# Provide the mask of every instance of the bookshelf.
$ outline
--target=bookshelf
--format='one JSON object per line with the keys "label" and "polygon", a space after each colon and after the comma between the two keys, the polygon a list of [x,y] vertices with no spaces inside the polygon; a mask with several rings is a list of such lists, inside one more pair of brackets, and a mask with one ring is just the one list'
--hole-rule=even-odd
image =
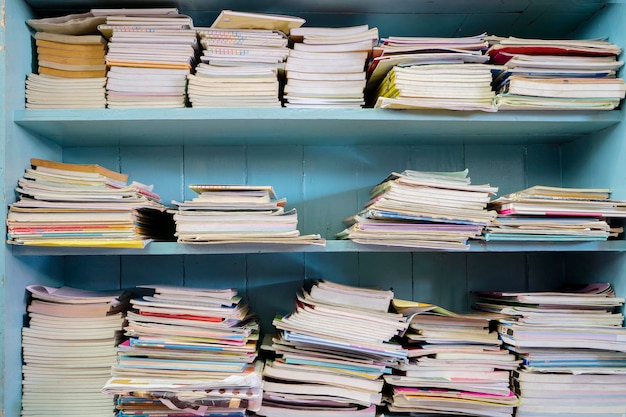
{"label": "bookshelf", "polygon": [[[144,250],[122,250],[12,247],[2,244],[0,298],[2,305],[1,406],[6,416],[19,416],[20,407],[21,353],[20,336],[26,300],[25,286],[32,283],[99,289],[127,288],[148,283],[239,288],[262,318],[265,331],[274,314],[291,310],[294,294],[305,278],[326,278],[349,284],[393,288],[398,297],[426,301],[461,311],[470,305],[468,290],[546,290],[566,281],[611,280],[620,296],[626,294],[626,241],[584,243],[473,243],[470,252],[435,252],[365,247],[331,239],[343,228],[340,220],[358,211],[370,188],[391,171],[404,169],[445,170],[469,168],[473,182],[499,185],[501,194],[535,184],[611,187],[615,198],[626,198],[626,110],[599,112],[522,112],[478,113],[385,111],[381,110],[233,109],[24,110],[24,78],[32,69],[31,39],[24,20],[37,16],[54,16],[101,7],[120,7],[114,0],[1,0],[4,12],[0,32],[0,89],[3,93],[0,115],[0,150],[4,157],[1,173],[5,204],[15,200],[14,187],[31,157],[98,164],[130,174],[130,179],[153,184],[166,202],[192,196],[186,185],[208,181],[272,185],[289,206],[298,208],[303,233],[320,233],[329,240],[327,247],[285,248],[183,246],[172,243],[154,243]],[[626,48],[626,3],[621,0],[514,0],[510,1],[416,0],[387,3],[354,0],[320,2],[248,0],[237,4],[241,10],[298,15],[307,19],[307,25],[347,25],[365,23],[378,27],[382,36],[467,36],[486,31],[492,34],[551,38],[608,36],[610,40]],[[177,6],[200,26],[209,24],[221,9],[234,7],[228,2],[172,1],[126,2],[123,7]],[[6,204],[0,207],[1,217],[6,218]]]}

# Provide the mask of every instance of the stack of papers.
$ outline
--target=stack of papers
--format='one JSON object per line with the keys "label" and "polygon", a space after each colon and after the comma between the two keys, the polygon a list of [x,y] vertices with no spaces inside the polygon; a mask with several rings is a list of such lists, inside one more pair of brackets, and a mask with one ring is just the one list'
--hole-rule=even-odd
{"label": "stack of papers", "polygon": [[257,415],[272,417],[300,415],[329,417],[334,416],[359,416],[372,417],[376,415],[376,406],[382,403],[383,375],[391,371],[391,366],[406,359],[407,351],[391,339],[406,330],[407,324],[403,315],[388,312],[393,292],[388,290],[362,288],[325,281],[320,281],[298,295],[296,311],[284,317],[277,317],[273,323],[279,332],[266,347],[276,354],[276,359],[267,362],[264,371],[264,392],[262,406]]}
{"label": "stack of papers", "polygon": [[31,285],[26,288],[32,297],[28,307],[28,325],[22,329],[23,364],[22,401],[22,416],[29,417],[49,415],[52,409],[56,415],[74,415],[78,404],[89,404],[90,414],[101,416],[114,416],[114,401],[101,391],[109,377],[111,368],[116,362],[116,345],[120,342],[124,319],[123,314],[129,307],[129,294],[123,291],[90,291],[67,287],[56,288],[39,285]]}
{"label": "stack of papers", "polygon": [[247,243],[310,244],[325,245],[325,240],[318,235],[301,235],[297,227],[298,221],[296,209],[285,210],[286,198],[278,199],[272,186],[235,185],[231,184],[198,184],[189,186],[199,196],[183,202],[172,201],[178,209],[172,211],[176,225],[176,236],[179,243],[214,244]]}
{"label": "stack of papers", "polygon": [[490,224],[497,212],[485,210],[491,195],[497,192],[497,188],[489,185],[472,185],[467,170],[457,172],[425,172],[406,170],[401,173],[393,173],[370,191],[370,200],[365,205],[365,209],[344,221],[349,227],[337,235],[339,238],[352,240],[361,244],[366,244],[434,249],[459,250],[469,249],[468,238],[479,238],[484,227]]}
{"label": "stack of papers", "polygon": [[491,37],[488,53],[492,62],[504,66],[494,80],[494,86],[497,92],[496,103],[499,110],[534,110],[538,109],[555,110],[611,110],[617,107],[626,94],[626,86],[622,78],[616,78],[616,71],[623,66],[623,62],[616,59],[622,50],[613,43],[603,40],[551,40]]}
{"label": "stack of papers", "polygon": [[442,413],[493,416],[512,416],[513,407],[519,404],[518,399],[509,386],[510,371],[517,369],[519,362],[513,354],[502,348],[497,332],[490,332],[491,315],[475,314],[458,314],[431,304],[393,299],[394,308],[406,316],[410,324],[402,343],[409,351],[410,362],[398,364],[394,375],[386,375],[385,380],[391,387],[392,393],[389,399],[389,411],[394,412],[427,413]]}
{"label": "stack of papers", "polygon": [[106,62],[110,69],[106,88],[107,92],[107,104],[109,108],[150,107],[185,107],[186,103],[185,92],[186,78],[196,64],[196,55],[199,48],[196,34],[190,17],[174,13],[169,9],[163,9],[162,14],[142,15],[141,10],[125,9],[107,11],[106,23],[97,27],[109,40],[108,51],[106,57]]}
{"label": "stack of papers", "polygon": [[133,310],[128,313],[125,334],[129,339],[118,346],[119,360],[111,369],[111,376],[102,391],[118,396],[117,407],[124,415],[160,416],[167,415],[183,415],[208,416],[225,413],[241,416],[246,415],[246,410],[258,410],[261,403],[261,376],[262,362],[257,361],[257,347],[259,336],[258,320],[234,289],[217,289],[164,286],[140,286],[149,290],[149,295],[131,300]]}
{"label": "stack of papers", "polygon": [[69,164],[31,158],[32,168],[25,171],[24,178],[19,179],[17,190],[21,198],[10,206],[7,218],[8,234],[8,243],[26,245],[57,246],[117,247],[142,248],[153,239],[172,239],[172,222],[157,194],[152,192],[152,187],[137,183],[127,184],[127,175],[112,171],[97,165]]}
{"label": "stack of papers", "polygon": [[529,417],[574,414],[589,416],[602,416],[622,413],[626,406],[626,392],[623,387],[626,380],[626,329],[622,328],[624,316],[618,312],[625,299],[616,297],[612,286],[607,283],[593,283],[567,286],[553,292],[478,292],[477,309],[495,312],[507,316],[499,320],[498,331],[506,347],[523,359],[521,368],[513,373],[512,384],[521,401],[516,415]]}
{"label": "stack of papers", "polygon": [[580,241],[603,240],[618,236],[622,231],[622,227],[612,227],[606,222],[607,218],[616,217],[621,218],[626,217],[626,202],[609,199],[611,189],[569,188],[542,186],[536,186],[503,196],[491,202],[489,206],[498,212],[498,216],[490,226],[485,229],[484,236],[485,240]]}
{"label": "stack of papers", "polygon": [[280,32],[270,30],[197,28],[203,50],[201,61],[196,68],[196,73],[188,76],[188,96],[193,107],[280,107],[279,92],[279,73],[289,52],[286,36]]}
{"label": "stack of papers", "polygon": [[106,104],[104,85],[106,81],[105,50],[106,41],[101,35],[71,35],[42,32],[35,32],[35,41],[37,48],[38,74],[29,74],[26,83],[26,107],[34,109],[91,108],[104,108]]}
{"label": "stack of papers", "polygon": [[303,27],[292,30],[291,37],[294,41],[293,48],[285,64],[286,82],[284,89],[284,101],[286,107],[349,107],[359,107],[364,106],[365,66],[374,46],[378,40],[378,28],[370,28],[366,25],[357,26],[333,28],[319,27]]}

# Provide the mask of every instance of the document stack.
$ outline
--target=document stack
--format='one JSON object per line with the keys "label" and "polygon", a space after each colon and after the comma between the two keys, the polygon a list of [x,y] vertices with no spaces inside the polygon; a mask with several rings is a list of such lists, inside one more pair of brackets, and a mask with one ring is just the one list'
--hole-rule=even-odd
{"label": "document stack", "polygon": [[172,240],[173,224],[158,195],[152,192],[152,187],[135,182],[127,184],[128,176],[96,165],[63,163],[32,158],[31,163],[32,168],[27,169],[23,178],[19,179],[16,189],[20,196],[18,201],[10,205],[7,221],[8,243],[22,245],[142,248],[154,239]]}
{"label": "document stack", "polygon": [[106,72],[105,58],[106,48],[106,40],[98,34],[75,35],[38,31],[34,34],[37,54],[38,74],[32,73],[28,75],[26,82],[26,108],[33,109],[94,108],[104,108],[106,104],[105,94]]}
{"label": "document stack", "polygon": [[105,9],[91,12],[106,14],[106,23],[97,27],[109,41],[106,62],[109,67],[106,89],[107,93],[107,107],[114,108],[156,107],[164,108],[185,107],[186,103],[185,89],[187,76],[195,65],[197,52],[199,48],[196,34],[190,17],[178,14],[177,9]]}
{"label": "document stack", "polygon": [[333,28],[319,27],[302,27],[292,30],[291,39],[295,42],[285,64],[286,82],[284,89],[284,101],[286,107],[309,107],[313,108],[344,107],[362,107],[365,103],[364,99],[365,77],[365,66],[372,52],[372,47],[378,42],[378,29],[362,25],[358,26]]}
{"label": "document stack", "polygon": [[535,241],[589,241],[606,240],[610,237],[616,237],[624,230],[620,227],[611,227],[606,220],[613,217],[620,218],[626,217],[626,201],[610,200],[611,190],[602,188],[567,188],[543,186],[534,186],[527,189],[503,196],[491,202],[489,206],[498,212],[498,217],[484,231],[484,240]]}
{"label": "document stack", "polygon": [[90,417],[114,417],[114,403],[110,397],[102,393],[102,388],[110,376],[111,367],[116,361],[116,346],[121,340],[125,312],[128,308],[130,294],[123,291],[91,291],[68,287],[54,288],[41,285],[31,285],[26,288],[31,296],[28,308],[28,325],[22,329],[23,364],[22,401],[22,416],[27,417],[78,415],[88,404]]}
{"label": "document stack", "polygon": [[362,211],[344,221],[349,227],[337,235],[342,239],[350,239],[359,244],[381,245],[432,249],[461,250],[469,249],[468,239],[480,237],[484,227],[490,224],[496,216],[496,212],[485,209],[490,198],[498,189],[489,185],[472,185],[467,170],[457,172],[426,172],[406,170],[401,173],[392,173],[370,191],[370,198]]}
{"label": "document stack", "polygon": [[623,315],[617,311],[624,303],[624,298],[616,298],[612,286],[608,283],[572,284],[553,292],[478,292],[477,309],[495,312],[507,316],[499,320],[498,329],[501,339],[507,348],[524,360],[519,370],[513,372],[512,385],[522,401],[516,412],[517,417],[576,416],[610,416],[623,414],[626,409],[626,330],[623,326]]}
{"label": "document stack", "polygon": [[382,108],[468,110],[495,111],[493,107],[492,74],[493,67],[485,64],[489,58],[482,52],[489,46],[485,39],[485,34],[475,36],[455,38],[390,37],[381,39],[380,45],[374,48],[374,57],[368,66],[367,98],[369,104]]}
{"label": "document stack", "polygon": [[272,244],[308,244],[325,245],[325,240],[316,234],[301,235],[297,228],[298,220],[296,209],[285,210],[286,198],[278,199],[272,186],[265,186],[222,184],[196,184],[189,187],[199,195],[183,202],[172,201],[178,210],[172,210],[176,226],[176,236],[179,243],[194,244],[242,244],[249,243]]}
{"label": "document stack", "polygon": [[268,417],[311,416],[360,416],[375,417],[377,405],[381,404],[384,381],[381,376],[390,372],[391,367],[406,359],[407,351],[391,339],[407,329],[406,319],[400,314],[387,312],[394,292],[376,289],[362,288],[321,280],[297,296],[296,310],[287,316],[275,318],[274,325],[279,332],[272,340],[271,349],[277,356],[272,360],[268,360],[263,372],[264,382],[263,404],[257,414]]}
{"label": "document stack", "polygon": [[504,66],[494,80],[494,87],[497,92],[496,103],[498,110],[611,110],[617,107],[626,94],[626,86],[623,79],[616,77],[616,73],[622,66],[624,62],[616,60],[622,49],[607,40],[554,40],[511,38],[503,38],[495,36],[488,38],[491,45],[488,52],[492,63]]}
{"label": "document stack", "polygon": [[162,416],[246,416],[248,411],[258,410],[261,403],[261,376],[262,362],[257,361],[259,330],[257,319],[234,289],[217,289],[164,286],[140,286],[149,291],[149,295],[131,300],[133,310],[128,312],[128,323],[124,330],[129,339],[118,346],[119,361],[111,369],[111,376],[102,391],[117,396],[117,407],[121,415]]}
{"label": "document stack", "polygon": [[391,412],[466,415],[500,417],[511,416],[519,401],[509,386],[510,371],[517,369],[520,361],[512,354],[502,347],[497,332],[489,332],[492,315],[475,313],[459,314],[431,304],[393,299],[394,309],[405,315],[410,323],[409,329],[404,336],[403,344],[409,351],[409,363],[401,363],[396,367],[393,375],[385,375],[385,381],[392,387],[387,406]]}

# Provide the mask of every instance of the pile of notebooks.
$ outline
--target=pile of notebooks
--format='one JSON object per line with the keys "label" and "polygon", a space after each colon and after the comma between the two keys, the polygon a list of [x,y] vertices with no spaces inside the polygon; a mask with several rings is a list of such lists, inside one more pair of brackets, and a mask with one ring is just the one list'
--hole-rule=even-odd
{"label": "pile of notebooks", "polygon": [[498,110],[611,110],[617,107],[626,94],[626,85],[622,78],[616,78],[616,73],[622,66],[624,62],[616,60],[622,49],[607,40],[553,40],[512,38],[503,38],[494,36],[489,38],[491,46],[487,52],[492,62],[504,66],[494,80],[494,87],[497,91],[496,103]]}
{"label": "pile of notebooks", "polygon": [[105,94],[106,70],[105,62],[106,40],[98,34],[82,35],[72,35],[37,31],[34,36],[37,49],[38,73],[30,73],[26,81],[26,108],[31,109],[95,108],[104,108],[106,104]]}
{"label": "pile of notebooks", "polygon": [[158,195],[152,192],[152,187],[135,182],[128,184],[128,176],[96,165],[62,163],[34,158],[30,160],[32,168],[26,169],[24,177],[19,179],[17,189],[20,199],[10,205],[7,220],[8,243],[23,245],[141,248],[154,239],[172,240],[173,224]]}
{"label": "pile of notebooks", "polygon": [[68,287],[57,288],[40,285],[31,285],[26,288],[31,297],[28,306],[28,323],[22,330],[23,363],[22,400],[22,417],[39,417],[45,415],[76,415],[78,409],[88,405],[90,415],[109,416],[114,415],[114,401],[100,390],[109,378],[111,367],[116,363],[116,345],[121,341],[124,313],[129,307],[129,293],[122,291],[91,291]]}
{"label": "pile of notebooks", "polygon": [[278,332],[272,339],[270,350],[275,356],[272,360],[268,360],[263,372],[264,387],[263,402],[258,415],[272,417],[301,415],[327,417],[346,415],[370,417],[377,415],[376,406],[382,403],[383,375],[389,373],[392,366],[406,359],[407,351],[391,339],[407,329],[406,319],[400,314],[388,312],[393,293],[389,290],[356,287],[328,281],[319,281],[297,295],[296,311],[283,317],[276,317],[273,323]]}
{"label": "pile of notebooks", "polygon": [[477,36],[453,38],[390,37],[381,39],[380,45],[374,48],[374,57],[368,66],[368,80],[367,87],[368,103],[380,108],[471,110],[494,111],[493,100],[495,94],[492,90],[492,66],[484,64],[489,58],[482,52],[489,45],[485,40],[486,33]]}
{"label": "pile of notebooks", "polygon": [[245,416],[248,410],[257,410],[261,403],[261,374],[262,362],[256,360],[259,331],[257,319],[234,289],[217,289],[165,286],[142,286],[137,289],[149,289],[149,295],[131,300],[133,310],[128,312],[125,334],[129,339],[118,346],[119,360],[111,369],[111,376],[104,386],[103,391],[117,396],[117,409],[124,415],[158,416],[177,415],[212,416],[216,415]]}
{"label": "pile of notebooks", "polygon": [[529,188],[503,196],[491,202],[489,206],[498,212],[498,216],[484,231],[484,240],[547,241],[583,241],[606,240],[610,237],[617,237],[622,231],[622,227],[611,227],[606,220],[613,217],[620,218],[626,217],[626,202],[610,199],[611,190],[602,188],[569,188],[542,186],[534,186]]}
{"label": "pile of notebooks", "polygon": [[409,351],[409,361],[396,366],[393,375],[385,375],[385,381],[391,388],[387,401],[390,412],[451,414],[499,417],[511,416],[515,407],[520,402],[509,386],[510,371],[517,369],[519,362],[513,354],[502,348],[497,332],[490,332],[491,315],[473,313],[459,314],[431,304],[394,299],[393,304],[395,309],[405,315],[410,324],[402,343]]}
{"label": "pile of notebooks", "polygon": [[300,27],[291,31],[291,38],[294,42],[285,66],[286,82],[284,89],[284,101],[286,107],[309,107],[313,108],[360,107],[364,105],[365,67],[373,47],[378,42],[378,30],[367,25],[331,28],[327,27]]}
{"label": "pile of notebooks", "polygon": [[255,243],[280,244],[310,244],[325,245],[325,240],[316,234],[301,235],[297,227],[298,221],[296,209],[285,210],[286,198],[278,199],[272,186],[237,185],[233,184],[198,184],[189,186],[198,196],[183,202],[172,201],[178,210],[171,210],[176,224],[176,236],[179,243],[208,244]]}
{"label": "pile of notebooks", "polygon": [[464,250],[469,249],[468,239],[480,237],[483,229],[496,217],[496,212],[485,209],[491,197],[498,189],[487,184],[472,186],[467,169],[459,172],[426,172],[406,170],[401,173],[392,173],[370,191],[370,200],[365,203],[365,208],[357,214],[344,221],[349,227],[338,234],[339,238],[352,240],[360,244],[412,247],[417,248],[456,250]]}
{"label": "pile of notebooks", "polygon": [[177,9],[160,9],[112,9],[101,12],[107,14],[105,24],[99,25],[98,29],[109,41],[106,63],[109,68],[106,90],[107,94],[107,107],[112,108],[169,107],[186,107],[186,78],[195,65],[197,52],[199,48],[196,34],[190,17],[178,14]]}
{"label": "pile of notebooks", "polygon": [[622,327],[624,316],[617,311],[624,303],[624,299],[616,297],[612,286],[607,283],[571,284],[555,291],[545,292],[477,292],[478,300],[475,308],[505,315],[499,322],[498,331],[505,346],[523,360],[521,368],[513,373],[512,386],[521,399],[516,416],[523,417],[539,417],[563,415],[602,416],[623,414],[626,407],[626,391],[623,386],[626,381],[626,329]]}

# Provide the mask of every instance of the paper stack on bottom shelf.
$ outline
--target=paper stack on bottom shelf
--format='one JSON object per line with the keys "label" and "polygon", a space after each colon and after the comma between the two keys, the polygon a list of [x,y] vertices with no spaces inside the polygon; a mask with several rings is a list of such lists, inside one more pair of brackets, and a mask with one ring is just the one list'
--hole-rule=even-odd
{"label": "paper stack on bottom shelf", "polygon": [[406,350],[392,340],[397,335],[407,329],[407,323],[402,315],[387,312],[394,292],[375,289],[362,288],[325,281],[313,283],[309,291],[304,290],[297,298],[295,311],[287,316],[274,318],[274,325],[278,331],[275,337],[263,347],[276,356],[267,362],[264,371],[264,393],[262,407],[256,414],[268,417],[314,416],[319,417],[350,416],[375,417],[377,405],[381,404],[383,385],[382,375],[391,371],[390,367],[406,359]]}
{"label": "paper stack on bottom shelf", "polygon": [[117,406],[121,416],[139,415],[144,416],[245,416],[250,411],[258,410],[261,403],[261,374],[263,363],[257,360],[259,332],[258,320],[234,289],[217,289],[165,286],[140,286],[152,294],[130,300],[133,310],[128,313],[125,335],[130,338],[118,347],[118,361],[111,369],[111,376],[103,388],[104,392],[117,396]]}
{"label": "paper stack on bottom shelf", "polygon": [[32,285],[27,287],[32,299],[28,306],[28,325],[22,329],[23,367],[22,398],[22,417],[60,416],[84,415],[85,407],[89,409],[88,415],[96,417],[114,417],[114,403],[111,398],[100,391],[110,376],[110,368],[116,361],[116,346],[121,340],[125,312],[129,306],[129,294],[123,291],[91,291],[68,287],[54,288],[41,285]]}
{"label": "paper stack on bottom shelf", "polygon": [[394,299],[393,306],[410,320],[409,329],[404,336],[403,345],[408,350],[409,362],[396,365],[393,375],[385,375],[385,382],[391,386],[390,396],[386,399],[390,411],[394,413],[430,413],[498,417],[511,416],[519,401],[509,386],[510,371],[517,369],[519,362],[513,354],[502,348],[497,332],[490,331],[490,324],[494,315],[473,313],[459,314],[431,304]]}
{"label": "paper stack on bottom shelf", "polygon": [[524,360],[519,370],[513,372],[512,386],[521,399],[515,416],[522,417],[573,416],[587,417],[623,415],[626,409],[626,329],[622,327],[624,316],[617,311],[624,303],[624,298],[617,298],[612,287],[609,283],[569,285],[557,291],[545,292],[477,292],[476,309],[498,313],[507,316],[499,320],[498,330],[505,347]]}

